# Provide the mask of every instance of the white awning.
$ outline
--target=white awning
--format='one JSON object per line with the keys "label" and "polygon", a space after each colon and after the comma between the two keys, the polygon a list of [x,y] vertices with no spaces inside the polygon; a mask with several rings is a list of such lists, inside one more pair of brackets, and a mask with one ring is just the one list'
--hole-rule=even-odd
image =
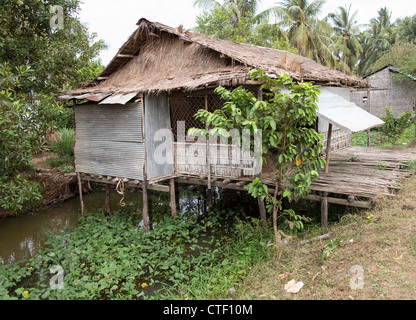
{"label": "white awning", "polygon": [[370,129],[384,124],[384,121],[361,108],[337,94],[335,92],[333,88],[325,87],[320,87],[321,93],[319,96],[318,105],[319,110],[317,113],[319,118],[322,118],[345,131],[352,133],[356,133]]}
{"label": "white awning", "polygon": [[100,102],[99,104],[120,104],[124,105],[125,104],[137,95],[137,93],[131,93],[127,94],[121,94],[113,95]]}
{"label": "white awning", "polygon": [[[319,87],[321,92],[318,99],[318,109],[317,113],[321,132],[326,132],[328,122],[334,126],[333,129],[341,129],[352,134],[367,130],[384,124],[384,121],[359,107],[354,103],[349,101],[349,88],[325,87]],[[289,90],[287,88],[282,89],[282,93],[289,93]],[[326,124],[326,128],[321,128]]]}

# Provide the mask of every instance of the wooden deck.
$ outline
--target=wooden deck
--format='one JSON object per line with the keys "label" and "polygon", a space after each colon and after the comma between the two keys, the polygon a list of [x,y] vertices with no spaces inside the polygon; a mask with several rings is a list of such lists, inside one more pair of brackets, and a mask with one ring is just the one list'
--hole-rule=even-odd
{"label": "wooden deck", "polygon": [[[409,149],[405,148],[393,149],[366,147],[351,147],[331,153],[328,173],[323,170],[319,172],[319,178],[310,185],[311,193],[303,199],[321,202],[321,222],[324,229],[328,227],[328,203],[363,208],[370,208],[383,196],[394,197],[400,188],[402,180],[414,174],[409,170],[409,161],[416,161],[416,149]],[[253,176],[225,177],[223,169],[218,176],[209,172],[203,173],[199,172],[179,172],[144,181],[93,174],[78,173],[78,180],[80,191],[81,210],[83,213],[83,206],[81,180],[93,181],[106,184],[106,212],[109,212],[110,195],[109,188],[111,184],[119,186],[122,181],[122,187],[127,186],[143,190],[144,201],[143,212],[144,219],[147,219],[147,190],[170,192],[172,217],[176,217],[175,183],[181,183],[199,185],[207,185],[210,192],[211,187],[216,187],[239,190],[245,190],[245,186],[253,180]],[[262,182],[269,185],[269,192],[274,193],[274,176],[262,173]],[[266,215],[263,201],[258,199],[261,217],[265,221]],[[158,183],[169,180],[169,186]],[[240,168],[242,173],[247,168]]]}
{"label": "wooden deck", "polygon": [[[314,201],[321,201],[321,194],[327,194],[329,203],[366,208],[370,207],[374,201],[384,196],[394,197],[399,189],[402,180],[411,175],[408,169],[408,161],[416,161],[416,149],[401,148],[394,149],[367,147],[351,147],[331,153],[328,174],[323,170],[319,171],[319,178],[310,185],[311,194],[304,198]],[[240,190],[244,190],[244,186],[251,181],[253,177],[227,178],[211,175],[211,186]],[[207,185],[207,175],[179,172],[175,174],[177,181],[183,183]],[[274,192],[274,178],[271,174],[267,175],[263,174],[262,181],[270,187],[270,192]]]}
{"label": "wooden deck", "polygon": [[416,149],[412,149],[402,148],[392,149],[368,147],[350,147],[331,154],[329,169],[329,173],[321,172],[319,178],[311,186],[311,190],[320,192],[324,192],[372,199],[379,196],[393,196],[400,188],[401,181],[411,174],[408,169],[408,161],[416,161]]}

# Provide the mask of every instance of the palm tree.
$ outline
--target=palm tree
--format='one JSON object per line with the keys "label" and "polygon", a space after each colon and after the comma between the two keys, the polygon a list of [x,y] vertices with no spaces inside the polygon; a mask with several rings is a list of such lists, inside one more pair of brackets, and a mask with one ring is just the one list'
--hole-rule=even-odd
{"label": "palm tree", "polygon": [[416,44],[416,15],[414,15],[410,17],[406,17],[402,20],[398,20],[398,35],[400,39],[400,40],[411,43]]}
{"label": "palm tree", "polygon": [[333,30],[329,23],[317,18],[322,9],[325,0],[283,0],[279,5],[269,9],[280,19],[279,24],[285,29],[288,40],[297,48],[299,54],[332,67],[336,65],[331,48],[331,35]]}
{"label": "palm tree", "polygon": [[360,42],[363,50],[358,67],[358,72],[362,75],[375,71],[374,67],[375,63],[381,56],[385,52],[390,49],[392,45],[396,43],[397,37],[397,29],[391,21],[391,14],[385,6],[378,11],[378,17],[370,20],[369,29],[358,36]]}
{"label": "palm tree", "polygon": [[205,9],[222,8],[229,10],[234,13],[234,16],[237,22],[239,20],[243,17],[250,17],[257,21],[260,19],[260,16],[257,17],[256,14],[262,0],[223,0],[222,2],[215,0],[194,0],[194,6],[198,6]]}
{"label": "palm tree", "polygon": [[360,30],[357,24],[356,16],[358,12],[351,14],[351,5],[348,7],[339,7],[338,12],[329,14],[328,17],[332,21],[335,34],[335,45],[334,47],[339,59],[340,59],[341,67],[344,73],[351,73],[352,70],[362,52],[362,48],[357,36]]}

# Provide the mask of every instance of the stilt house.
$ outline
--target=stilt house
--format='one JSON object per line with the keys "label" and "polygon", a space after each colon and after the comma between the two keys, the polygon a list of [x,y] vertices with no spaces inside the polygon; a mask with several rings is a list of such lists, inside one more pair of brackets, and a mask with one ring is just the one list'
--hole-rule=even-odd
{"label": "stilt house", "polygon": [[[226,186],[230,179],[238,180],[253,177],[255,162],[242,158],[241,163],[230,163],[231,148],[223,148],[219,157],[212,159],[204,152],[196,156],[200,160],[190,166],[187,162],[189,155],[182,149],[195,142],[183,140],[183,134],[191,127],[202,128],[202,124],[193,117],[200,108],[211,111],[224,105],[214,90],[219,86],[230,88],[244,86],[258,96],[259,85],[251,81],[247,74],[253,68],[263,68],[267,74],[276,76],[285,73],[297,81],[311,81],[321,89],[317,127],[322,134],[332,137],[331,151],[350,146],[350,135],[382,124],[381,120],[353,104],[349,99],[349,88],[366,88],[365,81],[323,66],[311,60],[286,51],[221,40],[179,28],[174,28],[140,18],[136,29],[102,73],[85,87],[65,93],[60,100],[74,100],[76,135],[75,158],[76,172],[100,177],[101,181],[119,179],[151,189],[165,190],[164,186],[156,184],[160,181],[187,175],[208,176],[212,181],[221,176]],[[174,137],[163,156],[166,161],[162,163],[155,158],[159,146],[167,141],[156,137],[161,128],[171,130]],[[215,151],[207,145],[208,155]]]}

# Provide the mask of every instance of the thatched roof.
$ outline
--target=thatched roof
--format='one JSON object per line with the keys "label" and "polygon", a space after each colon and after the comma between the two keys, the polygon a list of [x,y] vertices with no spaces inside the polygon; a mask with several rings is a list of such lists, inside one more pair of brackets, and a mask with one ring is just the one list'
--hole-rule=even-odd
{"label": "thatched roof", "polygon": [[180,27],[175,29],[156,22],[150,22],[145,19],[140,19],[136,30],[124,44],[116,55],[101,74],[83,88],[67,92],[67,98],[88,94],[97,94],[106,96],[114,94],[144,93],[181,90],[192,91],[207,87],[235,85],[250,83],[246,73],[254,68],[264,69],[268,75],[278,75],[285,73],[298,81],[312,81],[317,85],[344,87],[366,87],[366,82],[361,79],[350,76],[322,65],[304,57],[285,51],[217,39],[201,34],[184,30]]}

